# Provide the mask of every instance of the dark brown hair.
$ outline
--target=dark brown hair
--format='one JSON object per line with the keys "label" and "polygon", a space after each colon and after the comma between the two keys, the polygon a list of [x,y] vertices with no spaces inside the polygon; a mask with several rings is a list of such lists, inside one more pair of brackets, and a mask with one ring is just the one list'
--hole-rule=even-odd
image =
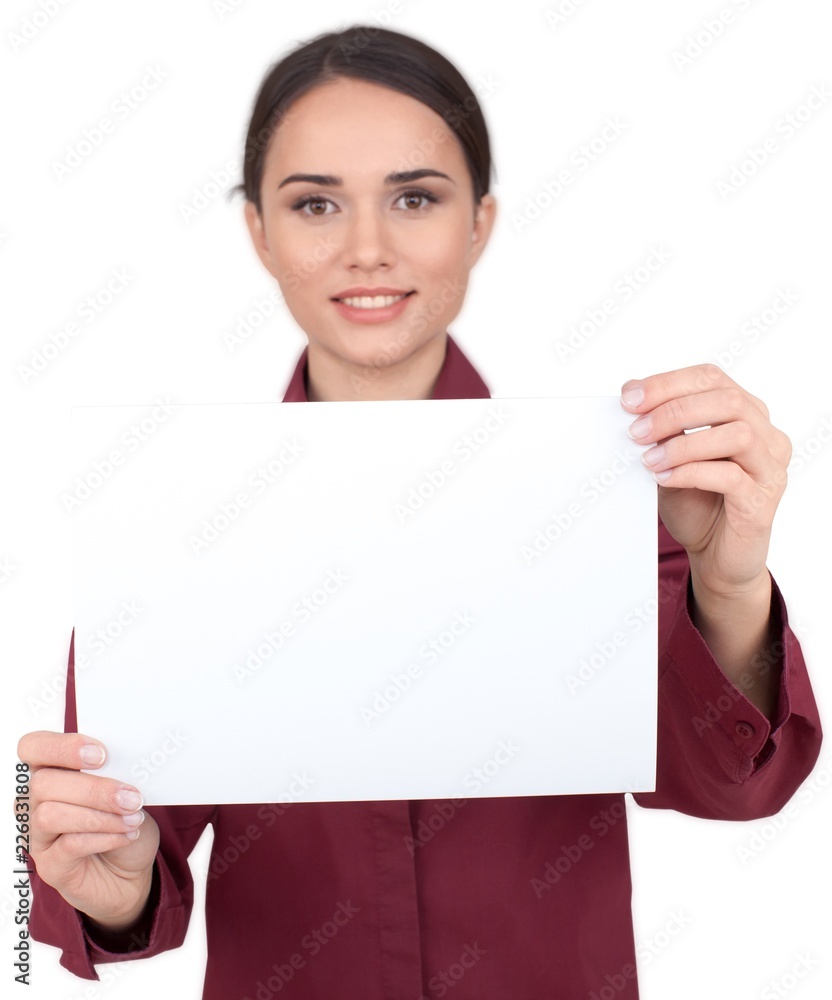
{"label": "dark brown hair", "polygon": [[262,211],[260,191],[269,141],[293,102],[319,84],[343,77],[381,84],[418,100],[443,117],[460,141],[469,170],[477,204],[489,189],[492,166],[488,132],[479,102],[465,79],[452,63],[429,45],[408,35],[375,26],[354,25],[341,31],[324,33],[299,46],[271,67],[256,97],[245,143],[242,183],[232,190],[241,192]]}

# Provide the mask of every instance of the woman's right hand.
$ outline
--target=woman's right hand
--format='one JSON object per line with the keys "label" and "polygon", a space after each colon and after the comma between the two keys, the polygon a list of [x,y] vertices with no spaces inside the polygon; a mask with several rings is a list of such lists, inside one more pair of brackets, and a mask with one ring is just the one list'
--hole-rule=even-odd
{"label": "woman's right hand", "polygon": [[67,902],[107,930],[117,933],[129,929],[142,914],[150,892],[154,862],[159,844],[159,828],[151,816],[141,810],[142,798],[136,787],[112,778],[81,773],[81,769],[102,766],[107,752],[101,743],[84,735],[39,731],[24,735],[18,743],[18,757],[30,765],[30,854],[43,881],[54,887]]}

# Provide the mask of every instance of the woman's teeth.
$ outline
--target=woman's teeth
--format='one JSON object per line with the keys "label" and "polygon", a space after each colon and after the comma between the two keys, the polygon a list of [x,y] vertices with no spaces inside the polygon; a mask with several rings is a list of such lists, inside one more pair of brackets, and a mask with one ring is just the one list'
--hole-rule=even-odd
{"label": "woman's teeth", "polygon": [[407,296],[404,294],[396,296],[379,296],[371,297],[367,296],[346,298],[339,300],[350,306],[355,308],[368,309],[374,309],[388,307]]}

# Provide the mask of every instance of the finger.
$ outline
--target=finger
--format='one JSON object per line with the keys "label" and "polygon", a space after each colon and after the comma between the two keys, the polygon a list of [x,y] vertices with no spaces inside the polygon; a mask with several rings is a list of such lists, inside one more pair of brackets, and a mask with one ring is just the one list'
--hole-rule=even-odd
{"label": "finger", "polygon": [[133,844],[141,835],[141,827],[124,834],[65,834],[55,840],[46,855],[47,863],[37,858],[39,868],[47,878],[54,871],[65,869],[69,863],[88,857],[116,850]]}
{"label": "finger", "polygon": [[725,388],[695,395],[676,397],[637,418],[628,430],[629,435],[640,444],[650,444],[677,435],[689,430],[739,421],[746,422],[766,446],[773,445],[777,432],[758,409],[752,404],[748,395],[738,388]]}
{"label": "finger", "polygon": [[101,742],[79,733],[66,734],[48,731],[37,731],[23,735],[18,744],[18,755],[20,760],[29,764],[32,770],[42,767],[52,767],[76,770],[101,766],[106,759],[106,749]]}
{"label": "finger", "polygon": [[51,800],[40,804],[32,813],[32,850],[35,855],[50,848],[59,837],[67,835],[84,834],[117,834],[127,838],[128,842],[134,840],[135,836],[126,836],[132,833],[143,823],[146,814],[142,811],[128,814],[118,814],[91,809],[62,802]]}
{"label": "finger", "polygon": [[41,768],[33,775],[30,784],[30,796],[33,812],[42,802],[55,801],[121,815],[136,812],[143,806],[142,795],[135,787],[111,778],[52,768]]}
{"label": "finger", "polygon": [[711,364],[704,364],[658,374],[644,379],[630,380],[622,386],[621,404],[628,410],[635,413],[645,413],[666,402],[675,398],[709,392],[719,389],[738,389],[745,394],[749,401],[763,416],[767,421],[769,412],[762,400],[746,392],[718,366]]}
{"label": "finger", "polygon": [[750,425],[744,421],[736,421],[666,439],[642,454],[643,463],[654,472],[663,471],[691,462],[725,459],[730,459],[737,463],[746,473],[757,481],[765,480],[772,481],[779,477],[784,489],[787,476],[785,466],[779,464],[759,439]]}
{"label": "finger", "polygon": [[674,488],[695,488],[700,490],[724,495],[726,508],[734,511],[755,531],[770,527],[770,518],[765,517],[765,511],[773,504],[772,492],[776,485],[766,483],[758,484],[745,473],[737,463],[730,461],[716,461],[692,462],[653,474],[661,487]]}
{"label": "finger", "polygon": [[692,462],[669,469],[654,473],[654,477],[660,485],[675,488],[694,488],[715,493],[735,495],[752,484],[749,476],[734,462],[723,460],[721,461]]}

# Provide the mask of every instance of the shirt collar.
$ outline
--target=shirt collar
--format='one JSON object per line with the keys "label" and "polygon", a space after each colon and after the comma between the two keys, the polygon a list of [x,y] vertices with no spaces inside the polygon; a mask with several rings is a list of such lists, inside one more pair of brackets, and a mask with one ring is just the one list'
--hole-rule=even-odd
{"label": "shirt collar", "polygon": [[[478,398],[490,398],[490,391],[476,370],[451,337],[447,335],[446,352],[442,368],[437,378],[431,397],[433,399]],[[283,402],[308,402],[306,386],[308,347],[305,347],[298,361],[283,398]]]}

